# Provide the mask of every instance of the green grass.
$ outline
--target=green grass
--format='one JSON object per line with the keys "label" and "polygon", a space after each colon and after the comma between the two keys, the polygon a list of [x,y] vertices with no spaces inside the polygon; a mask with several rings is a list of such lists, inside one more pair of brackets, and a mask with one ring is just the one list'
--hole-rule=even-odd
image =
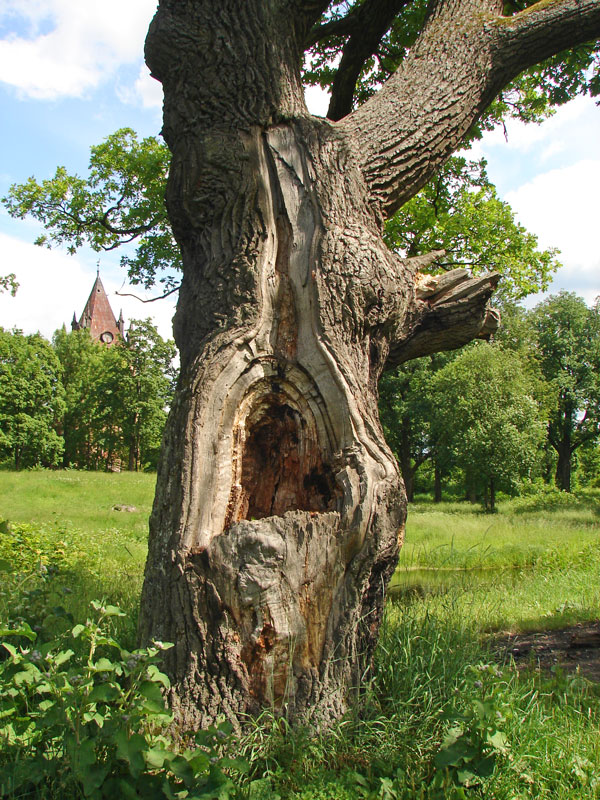
{"label": "green grass", "polygon": [[[449,730],[458,727],[473,753],[490,730],[501,734],[493,772],[466,791],[465,797],[492,800],[543,798],[555,800],[587,800],[600,797],[599,689],[578,676],[540,675],[533,669],[520,673],[511,664],[496,672],[493,649],[495,632],[559,627],[600,617],[600,524],[598,493],[572,497],[550,493],[499,503],[499,513],[490,517],[468,503],[419,503],[410,508],[405,544],[390,596],[372,675],[357,689],[357,700],[351,712],[330,731],[316,736],[293,729],[266,714],[236,743],[236,751],[250,759],[253,768],[240,796],[250,800],[353,800],[358,797],[385,800],[450,800],[461,797],[456,770],[443,773],[435,767]],[[145,551],[146,527],[154,486],[154,475],[59,472],[0,473],[0,517],[11,520],[10,531],[0,531],[0,563],[5,571],[0,580],[0,615],[32,619],[44,631],[48,609],[54,606],[79,619],[85,617],[91,598],[104,598],[121,606],[129,614],[118,633],[126,646],[133,646]],[[135,505],[140,511],[132,514],[112,511],[115,504]],[[481,704],[489,710],[479,720]]]}
{"label": "green grass", "polygon": [[[103,531],[117,531],[136,540],[145,541],[147,537],[148,518],[153,498],[156,479],[156,474],[122,472],[118,473],[89,472],[72,470],[53,471],[45,470],[33,470],[24,472],[0,471],[0,517],[15,522],[33,522],[57,527],[64,530],[70,528],[90,532],[93,536]],[[127,505],[137,507],[137,512],[118,512],[113,510],[114,505]]]}
{"label": "green grass", "polygon": [[406,541],[401,553],[399,569],[432,567],[437,568],[508,568],[533,566],[551,553],[563,560],[566,565],[588,546],[598,542],[600,529],[600,502],[594,497],[579,497],[552,493],[547,500],[543,497],[521,498],[500,503],[498,514],[491,515],[483,513],[478,506],[467,503],[413,504],[410,508],[406,533]]}
{"label": "green grass", "polygon": [[[10,536],[0,534],[0,560],[14,563],[16,552],[25,550],[26,569],[0,576],[0,616],[6,616],[15,606],[15,597],[21,597],[19,612],[24,618],[32,618],[47,606],[64,609],[66,624],[70,618],[85,619],[91,600],[107,598],[127,611],[127,617],[118,621],[118,633],[126,646],[134,647],[142,578],[147,549],[147,530],[156,477],[152,474],[33,470],[25,472],[0,471],[0,519],[8,520],[12,532]],[[114,505],[128,505],[138,508],[134,513],[113,510]],[[38,628],[45,620],[37,620]]]}

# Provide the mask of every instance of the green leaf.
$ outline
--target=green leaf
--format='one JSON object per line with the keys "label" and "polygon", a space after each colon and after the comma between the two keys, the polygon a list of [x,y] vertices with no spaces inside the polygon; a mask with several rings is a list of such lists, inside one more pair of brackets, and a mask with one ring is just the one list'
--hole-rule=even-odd
{"label": "green leaf", "polygon": [[93,739],[85,739],[79,742],[76,749],[76,756],[79,769],[83,772],[87,771],[96,762],[95,743]]}
{"label": "green leaf", "polygon": [[145,738],[140,734],[133,734],[129,737],[126,731],[121,731],[116,734],[115,739],[117,746],[117,756],[129,763],[131,774],[136,777],[145,769],[145,760],[143,754],[147,748],[147,744]]}
{"label": "green leaf", "polygon": [[110,771],[110,767],[104,764],[94,763],[87,768],[83,782],[82,780],[85,795],[89,796],[103,785]]}
{"label": "green leaf", "polygon": [[117,699],[121,694],[121,690],[115,685],[107,683],[101,683],[103,684],[98,684],[93,687],[88,697],[90,702],[111,702]]}
{"label": "green leaf", "polygon": [[472,769],[478,775],[482,777],[488,777],[493,774],[496,762],[496,758],[495,754],[491,754],[480,759],[472,763]]}
{"label": "green leaf", "polygon": [[54,663],[59,666],[68,661],[69,661],[74,654],[74,650],[69,649],[68,650],[59,652],[54,658]]}
{"label": "green leaf", "polygon": [[236,771],[242,774],[246,774],[250,771],[250,766],[249,762],[241,758],[236,758],[222,757],[219,761],[219,765],[223,768]]}
{"label": "green leaf", "polygon": [[161,705],[163,709],[165,706],[164,699],[159,685],[151,681],[143,681],[140,685],[139,690],[140,694],[147,699]]}
{"label": "green leaf", "polygon": [[170,762],[169,769],[174,775],[184,781],[189,786],[193,781],[195,776],[194,771],[188,761],[183,756],[177,756]]}
{"label": "green leaf", "polygon": [[166,761],[170,760],[175,756],[163,747],[156,747],[147,749],[144,753],[144,757],[148,766],[153,769],[161,769]]}
{"label": "green leaf", "polygon": [[153,664],[148,667],[147,672],[149,679],[154,682],[161,683],[166,689],[170,689],[171,684],[167,675],[160,671],[157,666]]}
{"label": "green leaf", "polygon": [[197,776],[205,774],[210,770],[210,759],[207,753],[199,748],[193,751],[184,753],[184,757],[188,762],[194,773]]}
{"label": "green leaf", "polygon": [[106,658],[102,657],[92,665],[93,669],[98,672],[110,672],[115,670],[116,666],[113,662]]}
{"label": "green leaf", "polygon": [[119,787],[120,795],[126,800],[141,800],[136,790],[135,785],[130,782],[127,778],[121,778],[119,781]]}
{"label": "green leaf", "polygon": [[506,748],[507,742],[507,738],[501,731],[497,731],[493,734],[487,736],[487,741],[494,749],[498,750],[502,750]]}
{"label": "green leaf", "polygon": [[473,785],[480,782],[480,778],[476,774],[471,771],[467,769],[461,769],[456,772],[458,783],[465,785]]}
{"label": "green leaf", "polygon": [[469,742],[466,738],[461,736],[454,743],[440,751],[435,757],[434,761],[436,766],[441,769],[452,766],[456,767],[468,762],[477,755],[477,750]]}
{"label": "green leaf", "polygon": [[119,607],[112,605],[107,605],[104,609],[104,616],[114,616],[123,617],[127,615],[122,611]]}
{"label": "green leaf", "polygon": [[[13,629],[0,629],[0,637],[9,636],[22,636],[33,642],[37,639],[37,635],[27,623],[23,623],[19,628]],[[9,645],[3,643],[6,648],[9,649]]]}

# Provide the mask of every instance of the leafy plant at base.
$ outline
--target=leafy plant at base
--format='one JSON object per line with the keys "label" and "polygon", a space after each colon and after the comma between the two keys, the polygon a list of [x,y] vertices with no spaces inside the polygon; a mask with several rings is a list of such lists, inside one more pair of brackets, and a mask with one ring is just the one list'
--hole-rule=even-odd
{"label": "leafy plant at base", "polygon": [[511,712],[503,698],[503,685],[498,679],[502,677],[502,672],[494,665],[482,664],[474,667],[467,667],[465,682],[462,688],[457,691],[458,709],[453,709],[446,714],[451,726],[434,761],[437,772],[433,782],[434,786],[443,786],[449,777],[451,784],[468,787],[477,785],[492,775],[499,756],[507,753],[507,741],[502,729]]}
{"label": "leafy plant at base", "polygon": [[[36,633],[27,625],[0,631],[6,656],[0,666],[0,793],[3,797],[38,796],[83,796],[97,800],[104,798],[159,798],[197,800],[228,797],[235,786],[229,773],[243,773],[248,769],[245,761],[223,757],[222,749],[232,730],[225,724],[196,734],[194,748],[178,748],[167,731],[173,720],[161,693],[170,686],[167,677],[158,669],[162,651],[172,645],[160,643],[132,652],[122,649],[110,634],[110,619],[124,614],[117,607],[93,602],[96,618],[74,626],[68,635],[36,648]],[[18,643],[28,639],[27,647]]]}

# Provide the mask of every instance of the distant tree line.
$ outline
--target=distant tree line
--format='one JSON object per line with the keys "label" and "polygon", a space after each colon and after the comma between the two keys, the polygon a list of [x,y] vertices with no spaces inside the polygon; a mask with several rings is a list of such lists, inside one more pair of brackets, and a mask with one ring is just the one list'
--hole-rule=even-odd
{"label": "distant tree line", "polygon": [[156,467],[163,430],[175,380],[173,361],[176,352],[174,342],[163,340],[151,322],[133,320],[126,337],[108,348],[92,340],[87,330],[68,332],[64,329],[57,331],[50,343],[39,334],[26,335],[18,330],[8,331],[0,328],[0,461],[19,469],[33,466],[136,470]]}
{"label": "distant tree line", "polygon": [[515,493],[523,483],[541,479],[569,493],[575,480],[579,486],[596,482],[600,476],[600,302],[589,308],[583,299],[572,293],[562,292],[543,301],[530,312],[507,300],[503,305],[503,325],[492,343],[477,342],[459,351],[417,359],[384,376],[380,384],[380,409],[386,437],[400,464],[409,498],[413,500],[416,489],[432,490],[437,501],[441,499],[443,481],[461,486],[465,497],[481,500],[488,510],[494,510],[497,490]]}
{"label": "distant tree line", "polygon": [[[387,439],[400,464],[409,499],[418,491],[429,491],[441,501],[443,486],[461,487],[464,496],[494,510],[497,491],[516,493],[525,482],[543,481],[565,491],[600,481],[600,301],[591,308],[573,293],[561,292],[528,311],[506,296],[502,302],[502,327],[492,343],[479,342],[457,351],[416,359],[385,375],[380,383],[380,413]],[[175,380],[175,343],[163,340],[149,320],[133,321],[126,339],[108,348],[93,341],[87,331],[56,330],[51,343],[40,335],[0,329],[0,460],[18,469],[39,465],[103,470],[155,468]]]}

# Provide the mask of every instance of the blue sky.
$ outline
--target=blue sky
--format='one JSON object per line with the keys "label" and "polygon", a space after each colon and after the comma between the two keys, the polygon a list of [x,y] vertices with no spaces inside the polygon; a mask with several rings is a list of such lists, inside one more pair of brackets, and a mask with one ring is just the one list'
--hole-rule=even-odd
{"label": "blue sky", "polygon": [[[121,126],[132,127],[142,135],[158,134],[161,124],[161,86],[150,78],[142,58],[144,36],[155,9],[156,0],[105,0],[101,3],[78,0],[0,0],[0,101],[2,108],[0,131],[0,196],[4,195],[12,183],[25,181],[31,174],[40,180],[52,176],[57,165],[63,165],[71,172],[86,173],[90,147]],[[577,98],[541,126],[507,124],[508,142],[499,128],[476,145],[475,154],[487,157],[489,174],[502,196],[512,204],[521,222],[538,236],[542,247],[558,246],[564,266],[557,275],[551,291],[565,288],[582,294],[590,304],[600,292],[600,260],[598,190],[600,183],[600,110],[591,99]],[[169,336],[174,303],[165,301],[148,305],[114,295],[116,290],[137,292],[125,286],[118,253],[100,255],[84,250],[72,257],[60,250],[47,251],[31,244],[40,230],[34,222],[13,220],[0,209],[0,274],[15,272],[21,285],[15,298],[0,294],[0,326],[18,326],[27,332],[39,330],[46,336],[81,312],[94,280],[99,258],[101,274],[116,314],[122,306],[126,318],[152,316],[164,336]],[[309,104],[313,113],[324,113],[326,102],[317,89],[309,91]]]}

